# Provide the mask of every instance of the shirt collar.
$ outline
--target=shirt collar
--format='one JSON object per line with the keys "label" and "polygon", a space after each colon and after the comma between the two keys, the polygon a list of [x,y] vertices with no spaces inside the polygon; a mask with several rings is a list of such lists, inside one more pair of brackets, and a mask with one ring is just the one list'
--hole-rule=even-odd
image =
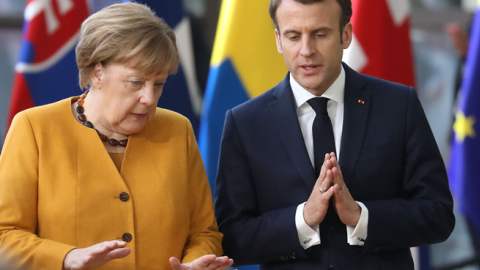
{"label": "shirt collar", "polygon": [[[343,66],[341,66],[341,73],[334,82],[320,97],[325,97],[338,103],[344,103],[345,80],[346,76],[345,77],[345,72]],[[290,83],[296,103],[297,109],[304,105],[308,100],[317,96],[305,89],[296,82],[291,73],[290,74]]]}

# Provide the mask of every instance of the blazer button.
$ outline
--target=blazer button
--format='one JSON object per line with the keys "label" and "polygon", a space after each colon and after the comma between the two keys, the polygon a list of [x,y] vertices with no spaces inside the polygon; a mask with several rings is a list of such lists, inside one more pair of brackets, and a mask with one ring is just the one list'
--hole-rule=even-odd
{"label": "blazer button", "polygon": [[129,196],[130,197],[128,193],[124,192],[122,192],[119,197],[121,201],[125,202],[129,200]]}
{"label": "blazer button", "polygon": [[326,269],[329,270],[335,270],[335,267],[331,265]]}
{"label": "blazer button", "polygon": [[122,240],[128,243],[129,242],[131,241],[133,237],[132,236],[130,233],[124,233],[122,236]]}

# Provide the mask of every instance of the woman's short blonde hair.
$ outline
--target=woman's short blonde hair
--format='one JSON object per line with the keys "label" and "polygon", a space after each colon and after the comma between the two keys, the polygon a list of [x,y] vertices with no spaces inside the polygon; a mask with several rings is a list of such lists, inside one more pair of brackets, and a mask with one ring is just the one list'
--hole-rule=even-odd
{"label": "woman's short blonde hair", "polygon": [[79,83],[81,88],[87,89],[91,81],[91,76],[95,66],[98,62],[105,66],[111,63],[121,63],[146,74],[151,74],[155,72],[174,74],[177,70],[179,63],[175,34],[163,20],[155,15],[149,7],[137,3],[129,2],[109,6],[88,17],[82,25],[78,44],[75,51],[77,64],[79,69]]}

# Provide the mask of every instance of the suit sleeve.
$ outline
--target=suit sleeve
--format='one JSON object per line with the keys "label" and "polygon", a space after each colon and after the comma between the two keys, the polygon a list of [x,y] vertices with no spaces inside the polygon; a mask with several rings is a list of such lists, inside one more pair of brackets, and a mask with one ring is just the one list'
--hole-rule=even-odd
{"label": "suit sleeve", "polygon": [[190,211],[190,226],[188,239],[183,251],[182,263],[190,262],[204,255],[213,254],[221,256],[223,252],[221,243],[223,236],[218,230],[217,223],[215,219],[211,191],[201,157],[193,131],[189,121],[186,120],[187,124],[188,138],[188,152],[187,156],[188,172],[188,195]]}
{"label": "suit sleeve", "polygon": [[32,269],[56,269],[61,270],[63,266],[63,260],[67,253],[76,247],[37,237],[37,194],[39,155],[34,133],[26,113],[19,113],[15,118],[7,135],[0,159],[0,252],[2,257],[1,261],[16,264],[11,268]]}
{"label": "suit sleeve", "polygon": [[228,110],[226,118],[222,139],[215,193],[216,197],[215,208],[220,230],[224,235],[223,245],[225,254],[233,258],[235,265],[260,264],[271,262],[307,258],[306,252],[300,244],[295,223],[295,216],[297,205],[262,213],[257,200],[254,181],[250,168],[248,159],[242,147],[237,131],[232,111]]}
{"label": "suit sleeve", "polygon": [[401,198],[387,200],[369,201],[363,202],[369,211],[368,235],[364,248],[364,252],[380,252],[441,242],[446,240],[452,232],[455,222],[452,197],[449,189],[447,176],[444,164],[437,145],[415,90],[410,87],[409,91],[406,121],[403,180],[401,194]]}

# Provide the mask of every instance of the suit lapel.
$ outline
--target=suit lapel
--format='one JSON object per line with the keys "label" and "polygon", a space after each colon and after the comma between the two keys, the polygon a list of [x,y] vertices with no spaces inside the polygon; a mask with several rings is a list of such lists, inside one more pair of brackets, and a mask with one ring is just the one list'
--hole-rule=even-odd
{"label": "suit lapel", "polygon": [[341,157],[339,161],[344,179],[347,184],[353,180],[352,176],[355,169],[363,142],[368,119],[371,101],[370,93],[361,89],[365,86],[365,82],[361,75],[357,73],[344,64],[344,68],[346,73],[346,77],[344,101],[344,117],[343,130],[341,142]]}
{"label": "suit lapel", "polygon": [[307,152],[296,112],[295,103],[289,80],[289,72],[286,77],[276,88],[272,95],[277,99],[270,103],[269,107],[271,114],[287,152],[302,178],[309,187],[313,187],[316,180],[315,173]]}

